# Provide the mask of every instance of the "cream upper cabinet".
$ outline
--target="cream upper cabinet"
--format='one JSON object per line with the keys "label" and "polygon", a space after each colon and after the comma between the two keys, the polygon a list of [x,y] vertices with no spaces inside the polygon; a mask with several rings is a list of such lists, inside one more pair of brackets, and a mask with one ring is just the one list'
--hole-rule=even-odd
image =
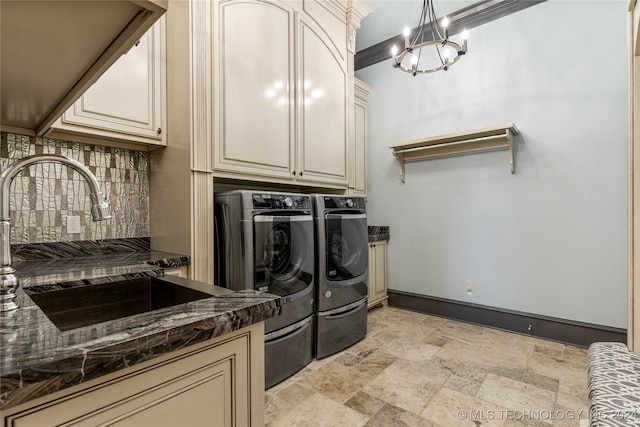
{"label": "cream upper cabinet", "polygon": [[139,144],[166,145],[164,126],[166,122],[166,69],[165,46],[165,17],[162,17],[136,44],[104,73],[55,123],[53,127],[56,136],[63,134],[86,136],[93,139]]}
{"label": "cream upper cabinet", "polygon": [[348,14],[344,2],[333,1],[221,0],[215,3],[213,30],[214,152],[213,167],[215,176],[280,183],[315,184],[346,188],[348,183],[350,124],[353,101],[353,53],[350,49],[349,19],[360,21],[357,13]]}
{"label": "cream upper cabinet", "polygon": [[215,146],[214,169],[218,170],[285,178],[290,179],[294,170],[295,137],[294,133],[295,105],[293,82],[294,62],[291,54],[293,49],[293,12],[282,4],[262,1],[221,1],[218,6],[218,21],[214,23],[214,30],[217,37],[214,41],[214,75],[218,96],[213,96],[216,107],[214,132]]}
{"label": "cream upper cabinet", "polygon": [[349,182],[349,194],[364,196],[367,194],[367,153],[366,149],[367,141],[367,99],[371,89],[367,84],[355,78],[354,127],[354,136],[351,149],[352,155],[351,171]]}
{"label": "cream upper cabinet", "polygon": [[347,183],[348,143],[347,112],[348,105],[354,105],[349,101],[347,87],[349,81],[346,61],[333,46],[329,39],[319,27],[314,26],[311,20],[299,15],[298,33],[299,61],[297,71],[298,103],[299,107],[297,124],[300,131],[298,138],[298,150],[297,179],[343,184]]}
{"label": "cream upper cabinet", "polygon": [[56,120],[112,65],[142,37],[145,33],[168,9],[168,0],[78,1],[60,1],[38,0],[22,1],[2,0],[0,4],[0,86],[2,95],[0,99],[0,130],[27,135],[47,136]]}

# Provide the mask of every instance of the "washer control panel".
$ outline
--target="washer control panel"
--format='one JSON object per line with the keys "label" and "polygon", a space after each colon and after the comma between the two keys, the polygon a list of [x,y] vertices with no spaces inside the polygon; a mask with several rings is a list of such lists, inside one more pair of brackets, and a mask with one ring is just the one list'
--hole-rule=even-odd
{"label": "washer control panel", "polygon": [[291,194],[263,194],[257,193],[253,195],[253,207],[263,209],[290,209],[301,210],[299,209],[307,210],[311,208],[311,200],[310,196]]}
{"label": "washer control panel", "polygon": [[365,210],[365,199],[361,197],[335,196],[324,196],[324,202],[325,208],[340,209],[354,209]]}

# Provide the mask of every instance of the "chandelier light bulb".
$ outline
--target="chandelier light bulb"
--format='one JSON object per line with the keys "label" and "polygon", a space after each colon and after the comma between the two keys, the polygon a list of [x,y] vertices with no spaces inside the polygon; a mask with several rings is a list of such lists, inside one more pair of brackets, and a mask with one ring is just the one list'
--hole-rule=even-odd
{"label": "chandelier light bulb", "polygon": [[391,50],[391,52],[394,57],[396,56],[398,52],[398,48],[397,45],[394,44]]}
{"label": "chandelier light bulb", "polygon": [[414,54],[413,54],[410,59],[411,66],[412,65],[417,65],[418,61],[418,56]]}
{"label": "chandelier light bulb", "polygon": [[448,33],[449,19],[445,16],[444,16],[441,23],[444,31],[444,38],[445,40],[448,39]]}
{"label": "chandelier light bulb", "polygon": [[409,48],[410,46],[410,42],[409,37],[411,32],[409,28],[410,27],[405,26],[403,32],[404,37],[405,49]]}
{"label": "chandelier light bulb", "polygon": [[469,35],[467,30],[465,29],[464,29],[461,35],[461,37],[463,41],[462,51],[461,53],[465,55],[468,49],[468,37]]}
{"label": "chandelier light bulb", "polygon": [[445,64],[448,64],[450,59],[450,53],[449,49],[445,48],[444,50],[443,48],[442,56]]}

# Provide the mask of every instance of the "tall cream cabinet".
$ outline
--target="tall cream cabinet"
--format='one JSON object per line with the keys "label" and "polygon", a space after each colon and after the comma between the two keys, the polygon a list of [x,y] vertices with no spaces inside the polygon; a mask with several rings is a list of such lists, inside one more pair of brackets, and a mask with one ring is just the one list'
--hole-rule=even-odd
{"label": "tall cream cabinet", "polygon": [[[361,20],[371,9],[361,0],[238,0],[193,1],[171,0],[167,13],[167,78],[168,116],[166,149],[152,151],[150,157],[150,223],[152,248],[191,255],[189,278],[213,283],[213,205],[214,179],[227,178],[248,181],[260,186],[284,184],[346,191],[349,160],[347,146],[352,141],[353,105],[353,57],[355,53],[355,32]],[[302,95],[310,98],[303,103]]]}
{"label": "tall cream cabinet", "polygon": [[387,291],[387,241],[377,241],[369,242],[369,274],[368,278],[369,282],[368,295],[368,308],[370,309],[378,305],[386,306],[388,298]]}
{"label": "tall cream cabinet", "polygon": [[100,425],[121,426],[260,426],[264,424],[264,323],[260,322],[237,331],[151,360],[14,407],[0,413],[3,426],[34,426],[57,425],[92,426]]}
{"label": "tall cream cabinet", "polygon": [[372,88],[358,79],[354,79],[354,91],[355,95],[354,102],[354,136],[351,150],[352,154],[351,170],[349,184],[349,194],[362,196],[366,196],[367,192],[367,153],[366,149],[367,141],[367,99]]}
{"label": "tall cream cabinet", "polygon": [[120,57],[54,124],[52,136],[85,137],[86,142],[95,142],[108,145],[115,142],[139,145],[138,149],[146,149],[166,145],[166,90],[165,17],[161,17],[138,41],[131,49]]}
{"label": "tall cream cabinet", "polygon": [[300,185],[324,185],[347,188],[350,170],[350,148],[353,99],[353,63],[355,30],[368,9],[362,1],[270,0],[217,0],[215,6],[213,53],[214,102],[214,175],[222,177]]}

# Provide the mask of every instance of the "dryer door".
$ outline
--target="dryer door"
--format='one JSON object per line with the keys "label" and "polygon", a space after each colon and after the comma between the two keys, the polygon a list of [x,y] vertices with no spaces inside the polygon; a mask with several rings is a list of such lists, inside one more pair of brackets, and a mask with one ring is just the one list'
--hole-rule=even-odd
{"label": "dryer door", "polygon": [[346,280],[366,274],[368,263],[368,236],[366,214],[325,214],[326,233],[325,237],[326,251],[326,276],[328,280],[333,281]]}
{"label": "dryer door", "polygon": [[[254,233],[255,289],[272,293],[284,297],[298,293],[312,286],[313,282],[314,260],[313,219],[312,215],[257,215],[253,217]],[[287,302],[287,298],[283,298],[283,302]]]}

